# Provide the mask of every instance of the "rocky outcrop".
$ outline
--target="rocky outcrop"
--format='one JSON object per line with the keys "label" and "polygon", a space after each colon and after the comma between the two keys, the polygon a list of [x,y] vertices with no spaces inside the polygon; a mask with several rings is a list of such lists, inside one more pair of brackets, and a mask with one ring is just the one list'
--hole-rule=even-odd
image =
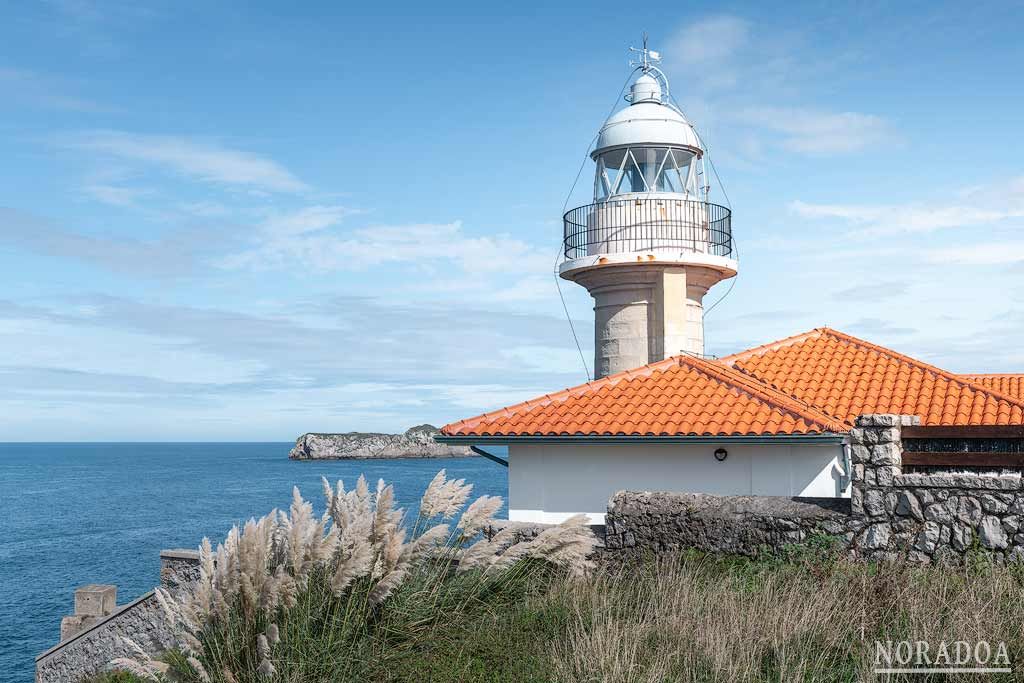
{"label": "rocky outcrop", "polygon": [[289,459],[300,460],[333,459],[423,458],[458,457],[475,455],[468,446],[455,446],[438,443],[433,439],[440,431],[432,425],[424,424],[409,429],[402,434],[370,433],[353,432],[332,434],[318,433],[307,433],[298,438],[295,446],[289,454]]}

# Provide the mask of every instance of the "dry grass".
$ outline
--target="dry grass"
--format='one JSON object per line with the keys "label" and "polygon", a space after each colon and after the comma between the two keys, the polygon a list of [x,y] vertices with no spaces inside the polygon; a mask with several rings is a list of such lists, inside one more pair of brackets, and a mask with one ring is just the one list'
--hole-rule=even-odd
{"label": "dry grass", "polygon": [[[441,583],[433,575],[413,572],[379,610],[346,634],[335,621],[337,606],[327,584],[312,580],[295,607],[281,612],[281,642],[267,644],[276,673],[264,677],[236,672],[236,681],[364,681],[476,683],[553,681],[558,683],[751,682],[945,681],[1024,680],[1024,606],[1024,568],[987,565],[982,555],[967,568],[882,566],[844,562],[824,550],[796,549],[789,557],[757,560],[689,554],[612,571],[599,569],[582,580],[565,580],[566,572],[532,571],[530,560],[490,574],[487,582],[476,571],[452,575]],[[1017,673],[996,677],[961,674],[882,676],[874,675],[874,640],[1005,641]]]}
{"label": "dry grass", "polygon": [[[818,554],[791,562],[735,560],[693,554],[657,562],[639,570],[634,567],[566,587],[565,603],[573,607],[568,632],[552,649],[557,680],[576,683],[638,683],[650,681],[708,682],[761,681],[978,681],[978,674],[901,675],[874,675],[875,640],[925,640],[937,647],[940,640],[1006,642],[1012,656],[1024,653],[1024,609],[1021,568],[983,565],[964,569],[879,566],[843,562]],[[1024,680],[1024,665],[1017,675],[1004,676],[1004,680]]]}

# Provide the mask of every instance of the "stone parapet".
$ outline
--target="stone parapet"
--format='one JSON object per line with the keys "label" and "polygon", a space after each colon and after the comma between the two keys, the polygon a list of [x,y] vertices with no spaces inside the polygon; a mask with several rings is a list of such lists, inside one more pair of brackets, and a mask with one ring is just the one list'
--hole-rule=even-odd
{"label": "stone parapet", "polygon": [[172,549],[160,551],[160,583],[163,588],[171,590],[179,588],[198,580],[200,575],[200,563],[198,551],[185,549]]}
{"label": "stone parapet", "polygon": [[[125,605],[116,606],[116,587],[89,585],[75,591],[76,614],[63,620],[61,643],[36,657],[36,683],[70,683],[103,671],[111,660],[120,657],[132,657],[136,653],[122,640],[127,637],[153,657],[174,645],[173,634],[152,591]],[[199,577],[199,554],[190,550],[166,550],[161,553],[161,586],[172,591],[182,588]],[[69,628],[65,638],[65,621]]]}
{"label": "stone parapet", "polygon": [[817,534],[837,536],[849,542],[858,528],[857,521],[850,516],[849,500],[830,498],[804,498],[745,496],[723,496],[659,492],[623,492],[612,497],[607,513],[605,545],[609,554],[617,551],[630,555],[669,552],[692,548],[708,552],[754,555],[803,542]]}

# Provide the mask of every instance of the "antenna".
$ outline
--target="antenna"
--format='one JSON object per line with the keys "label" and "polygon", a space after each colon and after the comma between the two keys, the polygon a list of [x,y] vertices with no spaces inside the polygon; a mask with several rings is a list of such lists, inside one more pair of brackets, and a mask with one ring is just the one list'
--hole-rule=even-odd
{"label": "antenna", "polygon": [[660,63],[661,57],[659,52],[648,49],[648,33],[643,31],[642,38],[642,48],[638,49],[631,46],[629,50],[640,55],[640,61],[630,61],[630,66],[640,68],[645,74],[652,70],[657,70],[654,65]]}

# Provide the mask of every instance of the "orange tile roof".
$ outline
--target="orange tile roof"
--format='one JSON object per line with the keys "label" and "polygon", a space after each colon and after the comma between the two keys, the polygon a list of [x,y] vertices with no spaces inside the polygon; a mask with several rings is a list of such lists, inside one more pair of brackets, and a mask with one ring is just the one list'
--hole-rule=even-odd
{"label": "orange tile roof", "polygon": [[849,422],[860,414],[889,413],[919,415],[923,424],[966,425],[992,425],[1021,424],[1024,420],[1024,404],[1021,400],[888,349],[828,328],[820,328],[723,358],[722,362],[785,393]]}
{"label": "orange tile roof", "polygon": [[1007,396],[1020,400],[1024,399],[1024,374],[1005,373],[1005,374],[992,373],[990,374],[963,374],[959,375],[962,379],[999,392]]}
{"label": "orange tile roof", "polygon": [[851,426],[791,396],[786,395],[720,363],[683,355],[674,357],[633,370],[615,374],[592,382],[442,427],[445,436],[564,436],[571,435],[620,436],[786,435],[846,432]]}

